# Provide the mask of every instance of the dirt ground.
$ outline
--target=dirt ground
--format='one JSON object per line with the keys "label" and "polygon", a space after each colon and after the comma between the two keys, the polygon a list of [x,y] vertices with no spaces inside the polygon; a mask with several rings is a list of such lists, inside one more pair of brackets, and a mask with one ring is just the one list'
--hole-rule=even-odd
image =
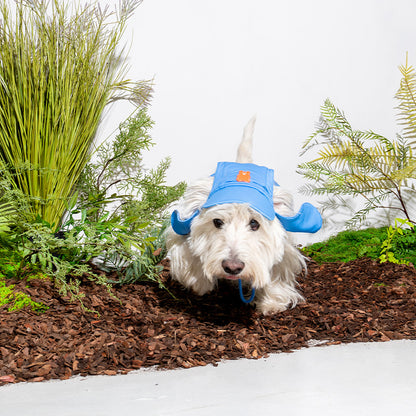
{"label": "dirt ground", "polygon": [[222,360],[245,358],[257,359],[270,353],[290,351],[319,343],[330,344],[357,342],[377,342],[395,339],[416,339],[416,271],[414,267],[387,263],[382,264],[366,258],[347,263],[329,263],[321,265],[309,261],[307,276],[299,276],[298,281],[306,302],[282,313],[266,317],[257,313],[253,306],[242,303],[236,287],[225,281],[212,293],[199,297],[185,290],[169,278],[169,263],[164,261],[165,269],[162,275],[169,292],[152,283],[134,284],[113,288],[114,298],[103,288],[84,281],[81,288],[85,294],[84,305],[98,313],[85,312],[80,305],[60,296],[50,281],[34,280],[29,282],[9,281],[19,290],[29,293],[34,300],[49,305],[49,310],[41,315],[28,310],[8,312],[6,306],[0,307],[0,384],[51,379],[66,379],[79,373],[84,376],[99,374],[114,375],[145,367],[156,366],[161,369],[185,368],[215,364]]}

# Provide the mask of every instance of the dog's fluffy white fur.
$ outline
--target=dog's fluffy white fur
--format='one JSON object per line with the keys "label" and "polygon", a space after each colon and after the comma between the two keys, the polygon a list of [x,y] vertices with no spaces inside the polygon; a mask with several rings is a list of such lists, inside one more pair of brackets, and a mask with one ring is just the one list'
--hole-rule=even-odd
{"label": "dog's fluffy white fur", "polygon": [[[289,233],[285,231],[278,219],[269,220],[245,204],[224,204],[201,210],[208,197],[213,183],[213,177],[207,177],[199,180],[190,185],[176,208],[182,219],[190,217],[197,209],[202,211],[192,222],[190,234],[184,236],[176,234],[170,226],[167,232],[168,257],[171,263],[171,274],[173,278],[201,296],[214,288],[218,279],[240,279],[249,286],[256,289],[255,303],[258,310],[264,314],[271,314],[283,311],[289,307],[293,307],[303,298],[296,288],[296,276],[306,267],[304,258],[292,242]],[[286,216],[294,215],[292,195],[275,185],[273,200],[276,213]],[[251,162],[252,134],[256,118],[252,118],[244,130],[243,139],[238,149],[237,162],[244,163]],[[215,226],[214,220],[221,220],[221,227]],[[252,228],[253,220],[256,227]]]}

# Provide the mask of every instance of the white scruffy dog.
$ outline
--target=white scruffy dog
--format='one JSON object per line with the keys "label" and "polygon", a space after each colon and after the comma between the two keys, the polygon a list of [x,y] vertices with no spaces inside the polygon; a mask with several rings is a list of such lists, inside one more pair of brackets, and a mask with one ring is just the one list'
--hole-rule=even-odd
{"label": "white scruffy dog", "polygon": [[[241,280],[245,286],[255,289],[255,306],[262,314],[271,314],[283,311],[303,300],[302,296],[297,290],[296,276],[306,267],[304,258],[299,250],[295,248],[288,233],[280,219],[292,221],[299,218],[299,214],[294,216],[292,196],[272,182],[271,199],[276,216],[271,219],[267,218],[247,203],[238,202],[232,203],[222,203],[204,208],[213,186],[214,179],[212,176],[197,181],[189,186],[183,198],[179,201],[176,212],[178,219],[188,219],[188,230],[181,232],[171,225],[167,232],[168,257],[171,263],[171,277],[201,296],[213,290],[218,279]],[[243,138],[238,150],[236,163],[247,164],[252,163],[252,137],[255,120],[253,117],[244,130]]]}

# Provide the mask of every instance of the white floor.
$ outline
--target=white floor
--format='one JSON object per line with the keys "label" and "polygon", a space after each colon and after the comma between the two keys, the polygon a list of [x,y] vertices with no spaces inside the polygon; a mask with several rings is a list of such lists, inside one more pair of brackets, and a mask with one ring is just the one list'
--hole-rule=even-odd
{"label": "white floor", "polygon": [[211,366],[169,371],[141,370],[122,376],[77,377],[66,381],[53,381],[38,383],[22,383],[0,387],[0,415],[11,416],[63,416],[176,415],[208,416],[283,415],[378,416],[385,415],[416,415],[416,341],[392,341],[385,343],[373,343],[315,347],[289,353],[275,354],[266,359],[229,361],[215,367]]}

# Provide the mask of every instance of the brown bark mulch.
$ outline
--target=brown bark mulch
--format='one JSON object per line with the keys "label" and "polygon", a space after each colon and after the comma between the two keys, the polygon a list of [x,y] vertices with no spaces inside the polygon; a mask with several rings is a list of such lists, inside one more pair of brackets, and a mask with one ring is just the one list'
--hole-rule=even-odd
{"label": "brown bark mulch", "polygon": [[153,283],[135,284],[114,288],[113,292],[118,300],[110,296],[104,288],[83,281],[81,288],[85,293],[84,305],[98,313],[85,312],[79,305],[59,296],[51,281],[35,280],[28,282],[10,281],[20,290],[29,293],[34,300],[49,305],[49,310],[41,315],[28,310],[8,312],[6,306],[0,307],[0,384],[27,381],[41,381],[49,379],[65,379],[78,374],[85,376],[99,374],[114,375],[145,367],[155,366],[166,369],[200,366],[243,357],[257,359],[273,352],[287,352],[317,343],[333,344],[370,341],[385,341],[395,339],[416,339],[416,271],[414,267],[387,263],[381,264],[369,259],[362,259],[347,263],[330,263],[319,265],[310,261],[307,276],[299,276],[299,284],[307,302],[280,314],[265,317],[257,313],[252,306],[243,304],[239,298],[238,290],[228,282],[221,282],[217,290],[200,298],[183,289],[168,277],[168,262],[163,275],[167,286],[176,299]]}

